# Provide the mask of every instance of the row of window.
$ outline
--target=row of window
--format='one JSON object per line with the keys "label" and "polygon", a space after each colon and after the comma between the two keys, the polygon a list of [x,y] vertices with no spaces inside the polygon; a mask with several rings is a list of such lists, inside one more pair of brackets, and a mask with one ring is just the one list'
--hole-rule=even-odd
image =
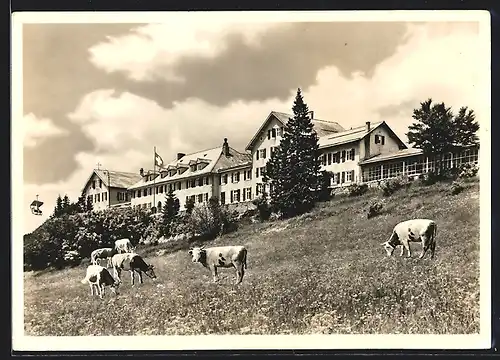
{"label": "row of window", "polygon": [[343,163],[347,161],[355,160],[355,148],[348,150],[341,150],[343,151],[325,153],[320,156],[320,161],[323,166],[330,165],[333,163]]}
{"label": "row of window", "polygon": [[[188,168],[188,167],[181,167],[179,168],[161,172],[161,178],[164,178],[168,176],[180,175],[185,172]],[[202,163],[191,165],[189,166],[190,171],[194,172],[195,171],[199,171],[204,169],[208,164],[209,163],[202,162]],[[152,178],[149,179],[152,180]]]}
{"label": "row of window", "polygon": [[279,127],[281,128],[273,128],[268,130],[267,133],[267,138],[269,139],[273,138],[282,137],[283,135],[284,130],[283,127]]}
{"label": "row of window", "polygon": [[102,180],[93,180],[92,183],[92,188],[95,189],[96,189],[96,185],[98,182],[99,186],[97,187],[102,188]]}
{"label": "row of window", "polygon": [[[102,192],[104,193],[99,193],[87,196],[90,202],[95,203],[100,202],[104,202],[108,201],[108,192]],[[116,196],[116,200],[120,202],[127,201],[129,201],[129,194],[126,192],[117,192]]]}
{"label": "row of window", "polygon": [[[423,156],[419,156],[412,159],[396,161],[391,163],[373,165],[364,169],[363,174],[363,181],[373,181],[391,178],[404,174],[409,176],[418,175],[436,170],[436,162],[431,158],[427,159]],[[473,163],[478,164],[478,149],[467,149],[457,153],[449,153],[444,156],[443,167],[446,168],[457,168],[465,164]]]}

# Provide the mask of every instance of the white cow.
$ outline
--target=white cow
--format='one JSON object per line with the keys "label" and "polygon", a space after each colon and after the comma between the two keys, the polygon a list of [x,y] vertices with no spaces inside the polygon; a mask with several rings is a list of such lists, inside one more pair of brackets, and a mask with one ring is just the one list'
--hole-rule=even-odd
{"label": "white cow", "polygon": [[128,238],[123,238],[125,239],[120,239],[115,241],[115,248],[118,254],[119,253],[130,253],[134,251],[135,249]]}
{"label": "white cow", "polygon": [[100,249],[93,250],[90,257],[91,261],[91,263],[95,265],[99,265],[100,258],[101,259],[107,259],[107,268],[111,267],[111,260],[112,256],[116,254],[117,252],[115,248],[100,248]]}
{"label": "white cow", "polygon": [[154,280],[156,280],[156,276],[154,270],[154,265],[150,264],[147,264],[141,256],[135,253],[124,253],[122,254],[117,254],[112,257],[112,264],[115,278],[121,282],[120,276],[122,270],[129,271],[130,273],[132,286],[134,286],[135,278],[135,272],[139,273],[138,274],[140,283],[143,283],[142,273],[144,273],[149,277]]}
{"label": "white cow", "polygon": [[407,257],[411,257],[410,242],[422,242],[422,251],[419,257],[419,259],[423,258],[427,250],[431,249],[431,258],[434,258],[436,242],[435,238],[437,230],[437,225],[433,220],[425,219],[413,219],[398,223],[394,228],[389,240],[381,244],[385,249],[388,256],[391,256],[396,246],[402,245],[400,256],[403,256],[406,247],[407,253]]}
{"label": "white cow", "polygon": [[247,267],[247,249],[243,246],[227,246],[206,248],[202,247],[195,247],[189,250],[189,253],[192,257],[192,262],[199,262],[206,268],[210,269],[212,273],[214,282],[218,282],[217,269],[218,267],[227,268],[234,267],[236,270],[236,284],[241,283],[244,275],[244,271]]}
{"label": "white cow", "polygon": [[119,283],[112,276],[107,269],[99,265],[88,265],[85,278],[80,281],[84,284],[87,283],[90,285],[91,292],[91,296],[95,295],[94,294],[94,287],[96,287],[96,294],[102,299],[105,294],[105,287],[110,286],[111,290],[115,295],[118,294],[117,290]]}

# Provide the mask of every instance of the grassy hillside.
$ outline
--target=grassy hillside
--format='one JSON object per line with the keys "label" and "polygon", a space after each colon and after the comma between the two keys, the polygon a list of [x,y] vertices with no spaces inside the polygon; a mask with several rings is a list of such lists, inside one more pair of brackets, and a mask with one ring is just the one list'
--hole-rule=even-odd
{"label": "grassy hillside", "polygon": [[[247,334],[362,333],[477,333],[479,329],[479,184],[473,181],[460,195],[448,196],[444,190],[450,186],[441,184],[425,187],[414,186],[384,199],[384,214],[367,220],[366,212],[368,204],[375,199],[382,199],[378,192],[371,192],[359,198],[339,198],[320,205],[312,213],[290,220],[240,226],[240,230],[209,244],[242,244],[248,247],[248,269],[241,285],[233,285],[235,273],[232,269],[219,270],[220,283],[212,284],[210,272],[199,264],[192,264],[187,251],[182,250],[160,256],[147,249],[138,249],[156,268],[158,281],[154,282],[146,277],[143,285],[131,287],[129,273],[123,273],[120,294],[116,297],[108,291],[104,299],[91,298],[89,287],[80,283],[86,270],[82,267],[41,274],[25,273],[25,328],[28,335],[96,335]],[[433,218],[438,222],[436,258],[416,259],[421,249],[420,244],[412,243],[413,259],[399,258],[399,247],[389,259],[380,243],[388,239],[396,222],[415,217]]]}

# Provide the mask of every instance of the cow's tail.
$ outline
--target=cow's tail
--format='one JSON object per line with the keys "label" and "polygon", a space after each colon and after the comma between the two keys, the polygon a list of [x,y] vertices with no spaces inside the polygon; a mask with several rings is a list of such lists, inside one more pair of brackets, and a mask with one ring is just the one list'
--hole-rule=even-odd
{"label": "cow's tail", "polygon": [[437,229],[437,225],[438,224],[434,223],[433,236],[433,240],[434,244],[436,241]]}

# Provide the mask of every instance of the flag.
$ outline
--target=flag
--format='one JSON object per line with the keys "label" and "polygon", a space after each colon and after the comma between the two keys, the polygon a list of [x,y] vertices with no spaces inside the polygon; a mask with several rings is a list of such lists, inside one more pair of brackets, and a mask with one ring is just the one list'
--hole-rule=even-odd
{"label": "flag", "polygon": [[164,164],[163,160],[160,155],[155,152],[155,166],[162,168]]}

